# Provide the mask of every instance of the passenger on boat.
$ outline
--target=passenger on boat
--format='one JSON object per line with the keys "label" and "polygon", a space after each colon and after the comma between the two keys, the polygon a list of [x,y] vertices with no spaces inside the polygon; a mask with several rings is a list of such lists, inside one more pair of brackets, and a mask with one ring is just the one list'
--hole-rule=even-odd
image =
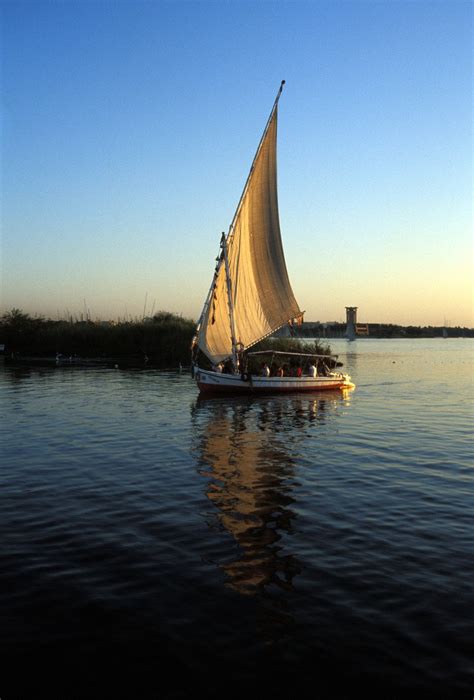
{"label": "passenger on boat", "polygon": [[315,377],[317,376],[317,369],[314,363],[315,362],[311,362],[309,366],[309,376],[314,378]]}
{"label": "passenger on boat", "polygon": [[298,366],[296,369],[296,377],[301,377],[302,375],[302,370],[301,366]]}
{"label": "passenger on boat", "polygon": [[270,369],[266,363],[263,363],[262,366],[261,375],[267,377],[271,376],[270,375]]}
{"label": "passenger on boat", "polygon": [[221,373],[223,372],[223,368],[224,366],[222,362],[219,363],[213,367],[213,370],[216,372]]}
{"label": "passenger on boat", "polygon": [[276,372],[276,376],[281,377],[285,376],[284,375],[284,370],[282,366],[279,366]]}

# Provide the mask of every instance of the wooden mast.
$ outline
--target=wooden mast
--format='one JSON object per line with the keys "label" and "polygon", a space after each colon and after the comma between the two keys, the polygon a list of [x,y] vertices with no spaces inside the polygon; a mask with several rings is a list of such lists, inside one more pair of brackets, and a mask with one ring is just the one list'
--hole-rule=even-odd
{"label": "wooden mast", "polygon": [[235,327],[231,279],[227,253],[227,242],[225,232],[223,232],[221,238],[221,246],[223,254],[226,276],[226,282],[228,301],[229,316],[232,348],[232,356],[235,369],[238,369],[237,338],[236,340]]}

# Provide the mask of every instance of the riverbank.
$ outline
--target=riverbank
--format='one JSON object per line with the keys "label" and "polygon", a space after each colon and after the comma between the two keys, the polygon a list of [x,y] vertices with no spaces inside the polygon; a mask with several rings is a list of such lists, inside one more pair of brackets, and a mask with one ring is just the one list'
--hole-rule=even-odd
{"label": "riverbank", "polygon": [[[459,326],[454,327],[440,326],[404,326],[395,324],[379,323],[370,323],[356,325],[356,337],[390,338],[409,338],[407,339],[446,337],[474,337],[474,328],[463,327]],[[304,322],[301,327],[297,329],[297,336],[326,339],[346,337],[347,327],[346,323],[332,322],[334,323]]]}
{"label": "riverbank", "polygon": [[[18,364],[90,366],[101,366],[156,367],[162,369],[177,369],[189,367],[191,342],[195,331],[195,321],[169,312],[159,312],[152,317],[127,321],[56,320],[29,316],[16,308],[0,317],[0,341],[6,361]],[[270,349],[291,352],[331,354],[330,342],[345,338],[345,324],[323,324],[306,322],[302,327],[295,329],[296,337],[267,338],[251,349],[255,350]],[[464,328],[406,327],[388,324],[368,324],[368,336],[358,334],[357,338],[403,338],[407,339],[445,337],[474,337],[474,329]]]}
{"label": "riverbank", "polygon": [[148,319],[120,322],[69,321],[34,318],[16,309],[0,318],[0,343],[4,344],[6,357],[15,362],[26,362],[66,364],[107,364],[124,363],[175,368],[189,363],[190,347],[195,328],[194,321],[164,311]]}
{"label": "riverbank", "polygon": [[[190,366],[190,349],[196,326],[195,321],[167,312],[161,312],[150,318],[123,322],[97,322],[77,320],[54,320],[32,317],[19,310],[13,310],[0,318],[0,344],[4,345],[5,360],[10,363],[19,364],[82,366],[156,367],[162,369],[184,369]],[[254,346],[252,350],[274,350],[298,353],[331,354],[331,349],[326,341],[322,342],[295,338],[266,338]],[[208,360],[201,358],[205,367]]]}

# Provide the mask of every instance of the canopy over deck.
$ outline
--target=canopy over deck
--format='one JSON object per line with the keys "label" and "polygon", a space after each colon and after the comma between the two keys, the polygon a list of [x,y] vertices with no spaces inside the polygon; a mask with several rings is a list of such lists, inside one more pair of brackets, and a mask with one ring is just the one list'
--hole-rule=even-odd
{"label": "canopy over deck", "polygon": [[293,356],[310,358],[327,359],[338,359],[338,355],[330,355],[328,354],[324,355],[320,354],[289,352],[274,350],[268,349],[270,350],[266,350],[251,352],[246,353],[248,356],[265,355],[276,355]]}

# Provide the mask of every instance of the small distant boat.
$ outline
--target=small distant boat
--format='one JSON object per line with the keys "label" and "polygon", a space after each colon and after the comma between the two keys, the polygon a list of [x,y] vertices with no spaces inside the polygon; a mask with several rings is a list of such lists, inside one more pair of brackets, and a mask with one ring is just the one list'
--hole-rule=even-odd
{"label": "small distant boat", "polygon": [[[276,156],[278,103],[285,81],[282,81],[254,159],[242,194],[227,235],[222,234],[214,275],[197,327],[192,346],[192,370],[200,391],[212,393],[273,393],[353,388],[350,376],[334,370],[337,365],[337,356],[303,355],[292,353],[250,353],[248,349],[287,324],[293,326],[301,324],[303,315],[293,294],[286,267],[281,238],[278,209]],[[286,364],[290,371],[281,376],[269,376],[266,362],[258,369],[258,362],[265,359],[265,354],[272,361]],[[199,351],[209,360],[212,370],[198,365]],[[287,376],[297,370],[296,365],[300,365],[299,376]]]}

